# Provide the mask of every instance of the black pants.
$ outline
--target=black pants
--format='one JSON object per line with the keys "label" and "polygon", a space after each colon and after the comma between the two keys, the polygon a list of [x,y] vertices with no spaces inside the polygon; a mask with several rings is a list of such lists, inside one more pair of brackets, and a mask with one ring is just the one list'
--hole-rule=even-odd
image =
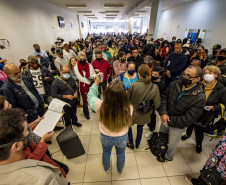
{"label": "black pants", "polygon": [[198,145],[202,145],[202,142],[204,138],[204,128],[198,126],[194,124],[191,125],[187,128],[186,135],[190,137],[194,128],[195,128],[195,132],[196,144]]}
{"label": "black pants", "polygon": [[27,119],[29,123],[30,123],[36,120],[36,118],[37,120],[39,116],[42,117],[45,113],[47,109],[48,108],[41,107],[43,106],[38,106],[37,111],[37,113],[28,114],[28,115]]}
{"label": "black pants", "polygon": [[150,114],[151,118],[151,122],[148,124],[150,131],[154,132],[153,131],[155,130],[156,124],[156,116],[155,111],[154,109],[151,115]]}
{"label": "black pants", "polygon": [[102,87],[103,95],[107,87],[107,81],[104,82],[100,83],[99,86],[99,90],[98,88],[99,94],[98,98],[99,96],[100,98],[101,90]]}
{"label": "black pants", "polygon": [[200,175],[197,179],[194,179],[193,177],[192,181],[193,185],[208,185],[206,183]]}
{"label": "black pants", "polygon": [[68,166],[63,163],[60,162],[52,158],[48,149],[47,148],[46,154],[56,163],[61,167],[59,168],[61,168],[66,172],[64,173],[68,174],[69,170]]}
{"label": "black pants", "polygon": [[77,104],[75,103],[76,104],[72,104],[71,107],[67,105],[64,106],[64,113],[65,111],[64,115],[65,125],[66,127],[72,124],[73,122],[73,124],[77,123],[78,119],[77,118]]}

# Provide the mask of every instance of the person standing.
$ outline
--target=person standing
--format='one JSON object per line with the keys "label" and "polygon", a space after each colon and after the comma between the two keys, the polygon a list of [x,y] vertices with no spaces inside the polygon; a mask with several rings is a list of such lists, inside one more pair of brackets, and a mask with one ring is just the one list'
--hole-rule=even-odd
{"label": "person standing", "polygon": [[128,62],[126,60],[126,53],[121,51],[120,53],[119,51],[118,60],[114,61],[113,63],[114,75],[114,79],[117,79],[120,74],[124,72],[126,72],[127,68],[127,66],[126,68]]}
{"label": "person standing", "polygon": [[65,125],[66,127],[72,124],[78,126],[76,127],[80,127],[83,125],[82,124],[78,122],[77,115],[77,104],[78,92],[78,88],[73,78],[71,77],[70,72],[68,65],[64,65],[61,67],[60,74],[61,74],[60,77],[56,78],[53,82],[51,86],[51,93],[53,98],[56,98],[61,100],[69,104],[70,104],[70,106],[66,105],[64,107],[64,115]]}
{"label": "person standing", "polygon": [[128,63],[129,61],[133,61],[135,63],[136,67],[135,71],[137,71],[139,66],[142,64],[144,64],[144,60],[143,57],[139,56],[139,52],[137,47],[135,45],[132,49],[132,56],[127,59]]}
{"label": "person standing", "polygon": [[117,163],[117,169],[119,174],[121,174],[124,166],[125,160],[125,152],[128,139],[128,127],[130,127],[132,123],[133,108],[128,99],[125,88],[122,82],[118,81],[114,81],[110,83],[106,90],[105,95],[103,100],[101,100],[97,97],[98,95],[98,87],[101,82],[101,74],[99,73],[97,77],[88,94],[88,100],[89,104],[93,110],[97,113],[99,120],[99,127],[101,134],[101,140],[103,151],[102,157],[102,161],[104,168],[105,172],[110,172],[110,160],[112,148],[114,145],[116,149]]}
{"label": "person standing", "polygon": [[66,65],[68,64],[69,60],[66,56],[63,55],[63,50],[62,49],[58,49],[56,50],[57,56],[57,57],[54,62],[54,64],[58,71],[60,71],[61,66]]}
{"label": "person standing", "polygon": [[[135,110],[135,115],[133,118],[133,123],[137,124],[136,148],[138,149],[140,144],[143,132],[143,127],[146,123],[150,123],[150,113],[143,113],[143,112],[139,110],[139,106],[150,89],[151,91],[146,101],[151,100],[149,101],[153,101],[153,103],[156,109],[160,108],[161,102],[160,95],[159,91],[158,86],[152,83],[151,84],[150,70],[149,66],[145,64],[142,64],[138,69],[139,80],[131,84],[130,86],[127,94],[129,99]],[[128,132],[129,138],[129,142],[127,146],[132,149],[134,149],[133,139],[132,128],[130,127]]]}
{"label": "person standing", "polygon": [[97,74],[99,73],[103,73],[102,80],[102,81],[99,85],[99,95],[100,97],[101,89],[102,87],[103,95],[107,87],[107,79],[111,76],[112,72],[112,66],[107,62],[109,61],[104,60],[102,57],[102,52],[98,51],[95,54],[96,58],[92,63],[92,65],[94,69]]}

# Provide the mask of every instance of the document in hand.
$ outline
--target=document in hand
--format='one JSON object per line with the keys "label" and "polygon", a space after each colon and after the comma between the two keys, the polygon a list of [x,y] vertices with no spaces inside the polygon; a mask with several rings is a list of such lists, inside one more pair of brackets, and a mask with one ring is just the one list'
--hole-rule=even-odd
{"label": "document in hand", "polygon": [[46,133],[50,131],[54,130],[54,129],[56,125],[59,121],[63,115],[63,107],[66,105],[70,106],[69,104],[56,98],[52,100],[44,116],[44,119],[42,119],[34,130],[34,133],[40,136],[41,137]]}

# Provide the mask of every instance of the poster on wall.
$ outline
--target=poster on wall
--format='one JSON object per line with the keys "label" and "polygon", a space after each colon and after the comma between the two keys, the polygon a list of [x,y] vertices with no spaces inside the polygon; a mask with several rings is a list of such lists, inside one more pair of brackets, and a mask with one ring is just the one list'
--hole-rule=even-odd
{"label": "poster on wall", "polygon": [[71,28],[75,28],[75,24],[72,20],[70,23],[71,23]]}
{"label": "poster on wall", "polygon": [[10,44],[8,40],[6,39],[0,39],[0,49],[8,49],[10,46]]}

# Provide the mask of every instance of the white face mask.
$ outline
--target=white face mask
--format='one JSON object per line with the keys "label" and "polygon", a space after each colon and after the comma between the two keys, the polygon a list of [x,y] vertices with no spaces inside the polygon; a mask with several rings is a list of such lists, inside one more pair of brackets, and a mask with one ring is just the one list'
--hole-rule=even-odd
{"label": "white face mask", "polygon": [[211,81],[215,80],[214,75],[212,74],[205,74],[203,78],[206,82],[213,82]]}

